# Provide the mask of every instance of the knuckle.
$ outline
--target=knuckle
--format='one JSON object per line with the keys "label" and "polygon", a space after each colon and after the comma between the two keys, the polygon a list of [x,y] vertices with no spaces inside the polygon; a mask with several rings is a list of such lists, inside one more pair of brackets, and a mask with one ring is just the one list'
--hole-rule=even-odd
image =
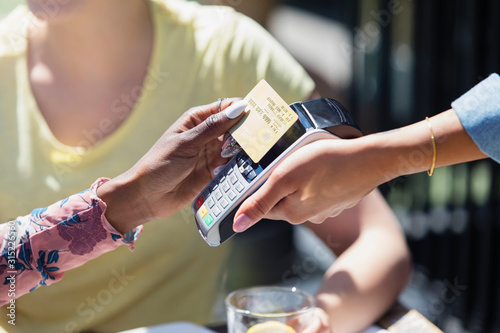
{"label": "knuckle", "polygon": [[216,113],[218,114],[213,114],[208,117],[204,122],[205,126],[208,131],[216,131],[219,129],[221,121],[221,117],[220,113]]}
{"label": "knuckle", "polygon": [[284,205],[283,206],[280,202],[281,216],[282,218],[291,224],[296,225],[300,224],[306,221],[306,219],[304,215],[299,211],[298,211],[296,206]]}
{"label": "knuckle", "polygon": [[308,221],[314,224],[320,224],[322,222],[321,218],[320,218],[316,216],[309,218]]}
{"label": "knuckle", "polygon": [[316,224],[320,224],[324,222],[327,219],[328,215],[323,213],[315,216],[309,219],[310,222]]}
{"label": "knuckle", "polygon": [[197,106],[193,107],[192,107],[185,112],[184,115],[187,118],[191,118],[196,117],[199,112],[201,111],[201,107]]}
{"label": "knuckle", "polygon": [[306,221],[295,217],[286,217],[286,222],[287,220],[290,224],[297,225],[301,224]]}
{"label": "knuckle", "polygon": [[287,170],[279,167],[272,172],[272,177],[277,184],[284,182],[286,183],[286,181],[288,174]]}
{"label": "knuckle", "polygon": [[287,219],[289,222],[290,223],[296,225],[304,223],[307,219],[306,217],[299,214],[291,214],[293,215],[287,218]]}
{"label": "knuckle", "polygon": [[253,209],[252,210],[252,211],[256,217],[257,216],[260,218],[264,217],[269,211],[270,209],[269,205],[264,201],[266,200],[259,200],[252,198],[250,198],[250,204]]}
{"label": "knuckle", "polygon": [[336,217],[342,213],[343,211],[343,209],[337,209],[333,210],[330,214],[329,217],[333,217],[332,218]]}

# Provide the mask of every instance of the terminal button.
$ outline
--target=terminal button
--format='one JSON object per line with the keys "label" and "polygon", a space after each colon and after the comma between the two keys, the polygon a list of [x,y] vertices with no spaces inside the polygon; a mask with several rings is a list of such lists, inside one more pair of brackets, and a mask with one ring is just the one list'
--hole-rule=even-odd
{"label": "terminal button", "polygon": [[208,211],[207,207],[204,204],[199,210],[199,215],[203,218],[207,215]]}
{"label": "terminal button", "polygon": [[196,201],[196,207],[198,208],[202,207],[201,206],[204,202],[203,196],[199,196]]}
{"label": "terminal button", "polygon": [[209,226],[213,223],[214,219],[211,214],[209,214],[204,217],[204,221],[207,226]]}

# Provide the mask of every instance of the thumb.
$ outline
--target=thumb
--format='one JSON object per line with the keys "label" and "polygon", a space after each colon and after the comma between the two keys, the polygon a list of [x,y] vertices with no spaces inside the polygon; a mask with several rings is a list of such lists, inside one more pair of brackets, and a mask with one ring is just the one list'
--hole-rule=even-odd
{"label": "thumb", "polygon": [[247,106],[247,101],[241,100],[226,108],[222,111],[211,115],[201,123],[190,130],[191,133],[198,142],[205,143],[218,137],[224,134],[240,120],[240,116]]}
{"label": "thumb", "polygon": [[272,182],[270,177],[262,186],[242,203],[235,215],[233,223],[233,230],[236,232],[243,232],[255,224],[267,215],[268,213],[286,194],[283,194],[280,187]]}

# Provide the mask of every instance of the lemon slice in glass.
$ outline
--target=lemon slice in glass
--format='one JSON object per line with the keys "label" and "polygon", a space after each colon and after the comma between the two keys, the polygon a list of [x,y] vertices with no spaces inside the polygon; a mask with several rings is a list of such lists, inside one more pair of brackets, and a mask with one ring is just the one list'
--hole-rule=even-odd
{"label": "lemon slice in glass", "polygon": [[296,333],[296,331],[291,327],[287,325],[277,321],[267,321],[269,322],[260,323],[255,325],[248,329],[246,333]]}

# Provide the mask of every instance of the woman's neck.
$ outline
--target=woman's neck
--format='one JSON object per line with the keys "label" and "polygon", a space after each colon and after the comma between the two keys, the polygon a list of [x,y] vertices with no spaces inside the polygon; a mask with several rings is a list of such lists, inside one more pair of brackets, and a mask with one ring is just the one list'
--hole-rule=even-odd
{"label": "woman's neck", "polygon": [[[138,97],[134,97],[119,114],[111,106],[122,96],[130,96],[131,92],[142,86],[148,70],[153,46],[153,24],[147,0],[65,0],[68,6],[44,20],[40,15],[37,24],[32,24],[28,36],[28,63],[29,79],[34,97],[40,110],[53,134],[59,141],[66,145],[91,147],[113,131],[99,131],[99,137],[90,140],[85,133],[92,133],[99,129],[104,119],[113,129],[117,129],[133,110]],[[42,0],[26,0],[38,2]]]}
{"label": "woman's neck", "polygon": [[143,63],[145,58],[149,61],[153,40],[153,23],[147,0],[106,0],[104,1],[78,1],[73,5],[71,1],[66,5],[60,5],[59,11],[54,11],[52,16],[48,15],[37,17],[37,24],[32,25],[29,34],[29,59],[32,64],[43,64],[49,68],[53,75],[65,77],[68,81],[81,82],[87,79],[108,82],[119,82],[127,79],[127,71],[138,67],[138,61]]}

